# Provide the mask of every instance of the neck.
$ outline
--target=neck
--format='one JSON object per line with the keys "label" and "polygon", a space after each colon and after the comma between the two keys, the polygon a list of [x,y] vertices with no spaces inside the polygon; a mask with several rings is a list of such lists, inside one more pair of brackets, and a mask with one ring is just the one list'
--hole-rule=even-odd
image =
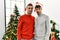
{"label": "neck", "polygon": [[27,13],[27,15],[32,15],[29,13]]}

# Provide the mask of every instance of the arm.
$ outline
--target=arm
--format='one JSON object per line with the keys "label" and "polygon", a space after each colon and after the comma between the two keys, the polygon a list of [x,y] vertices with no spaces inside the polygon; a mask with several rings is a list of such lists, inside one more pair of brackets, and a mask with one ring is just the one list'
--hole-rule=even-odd
{"label": "arm", "polygon": [[[34,25],[33,23],[34,27],[33,29],[36,29],[35,28],[35,17],[34,19]],[[34,30],[33,31],[33,36],[36,36],[35,35]],[[33,37],[33,38],[34,38],[35,37]]]}
{"label": "arm", "polygon": [[49,19],[49,17],[46,17],[45,25],[46,29],[46,31],[45,40],[49,40],[50,32],[51,28],[50,30]]}
{"label": "arm", "polygon": [[23,22],[22,17],[20,17],[18,22],[17,31],[17,40],[21,40],[21,30]]}

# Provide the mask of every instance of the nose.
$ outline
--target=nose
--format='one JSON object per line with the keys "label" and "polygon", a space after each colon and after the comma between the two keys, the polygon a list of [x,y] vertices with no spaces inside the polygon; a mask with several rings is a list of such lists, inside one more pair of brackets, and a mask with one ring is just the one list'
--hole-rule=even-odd
{"label": "nose", "polygon": [[31,7],[30,10],[32,10]]}

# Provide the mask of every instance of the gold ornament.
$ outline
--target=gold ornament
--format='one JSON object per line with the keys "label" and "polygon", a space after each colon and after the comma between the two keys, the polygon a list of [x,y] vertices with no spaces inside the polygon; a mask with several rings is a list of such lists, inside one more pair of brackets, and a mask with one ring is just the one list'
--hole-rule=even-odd
{"label": "gold ornament", "polygon": [[8,38],[8,36],[5,37]]}

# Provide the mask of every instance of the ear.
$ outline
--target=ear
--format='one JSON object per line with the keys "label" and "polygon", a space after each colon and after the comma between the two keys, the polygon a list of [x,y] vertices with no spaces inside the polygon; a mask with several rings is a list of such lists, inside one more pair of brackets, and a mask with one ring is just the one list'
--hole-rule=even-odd
{"label": "ear", "polygon": [[34,13],[36,11],[34,7]]}
{"label": "ear", "polygon": [[41,9],[42,11],[42,6]]}
{"label": "ear", "polygon": [[24,10],[26,11],[26,7]]}
{"label": "ear", "polygon": [[36,11],[34,8],[34,13]]}

